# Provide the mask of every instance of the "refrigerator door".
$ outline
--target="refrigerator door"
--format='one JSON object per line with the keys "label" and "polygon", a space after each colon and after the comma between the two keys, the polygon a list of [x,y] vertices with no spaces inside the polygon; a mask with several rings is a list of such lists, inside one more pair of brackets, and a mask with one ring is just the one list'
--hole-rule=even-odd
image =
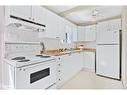
{"label": "refrigerator door", "polygon": [[96,74],[112,78],[119,79],[120,79],[120,60],[119,49],[119,45],[99,45],[97,46],[96,57]]}
{"label": "refrigerator door", "polygon": [[97,44],[119,44],[119,33],[121,33],[117,30],[118,31],[106,31],[102,32],[104,31],[100,32],[97,32]]}

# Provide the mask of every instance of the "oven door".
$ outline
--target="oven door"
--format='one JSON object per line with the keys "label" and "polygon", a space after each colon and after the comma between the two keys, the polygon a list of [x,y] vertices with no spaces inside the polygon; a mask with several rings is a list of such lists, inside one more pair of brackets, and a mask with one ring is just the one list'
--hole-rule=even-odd
{"label": "oven door", "polygon": [[50,61],[34,65],[28,66],[21,68],[16,69],[16,77],[15,88],[26,89],[26,88],[31,89],[45,89],[54,84],[55,84],[56,80],[56,64],[55,60],[51,60],[53,61]]}

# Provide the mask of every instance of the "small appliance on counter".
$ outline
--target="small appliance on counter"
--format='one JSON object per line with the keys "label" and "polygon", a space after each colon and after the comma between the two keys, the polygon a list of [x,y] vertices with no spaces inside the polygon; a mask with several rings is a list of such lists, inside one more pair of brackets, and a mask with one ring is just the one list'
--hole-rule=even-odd
{"label": "small appliance on counter", "polygon": [[83,50],[84,49],[84,45],[81,45],[77,47],[78,49]]}

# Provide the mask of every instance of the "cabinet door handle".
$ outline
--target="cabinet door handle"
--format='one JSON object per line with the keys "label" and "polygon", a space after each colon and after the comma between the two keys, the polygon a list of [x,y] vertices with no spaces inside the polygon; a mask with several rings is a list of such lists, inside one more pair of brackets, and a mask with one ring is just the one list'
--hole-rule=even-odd
{"label": "cabinet door handle", "polygon": [[31,17],[27,18],[30,19],[31,19]]}

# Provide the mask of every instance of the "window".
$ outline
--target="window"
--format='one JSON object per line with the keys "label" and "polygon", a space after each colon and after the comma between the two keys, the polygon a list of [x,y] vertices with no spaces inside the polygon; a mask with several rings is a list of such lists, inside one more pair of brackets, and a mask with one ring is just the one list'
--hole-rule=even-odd
{"label": "window", "polygon": [[66,30],[64,31],[66,31],[65,36],[65,42],[68,43],[72,43],[72,30],[70,26],[66,26]]}

